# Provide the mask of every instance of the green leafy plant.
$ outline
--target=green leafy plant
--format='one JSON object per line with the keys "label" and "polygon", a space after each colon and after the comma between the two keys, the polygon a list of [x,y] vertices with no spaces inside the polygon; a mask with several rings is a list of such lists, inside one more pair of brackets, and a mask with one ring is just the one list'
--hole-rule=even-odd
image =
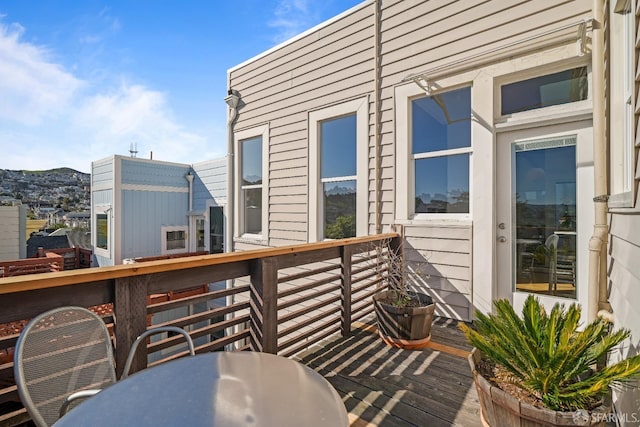
{"label": "green leafy plant", "polygon": [[571,304],[567,309],[561,304],[556,304],[548,314],[535,297],[529,295],[524,304],[520,318],[506,299],[494,301],[495,314],[476,313],[475,329],[465,324],[458,325],[471,344],[483,352],[484,357],[502,366],[514,376],[512,383],[540,399],[545,406],[553,410],[566,410],[587,409],[607,395],[610,386],[640,378],[640,355],[633,356],[609,366],[598,368],[597,362],[613,348],[629,337],[629,330],[622,329],[611,333],[609,321],[599,318],[586,325],[583,330],[578,330],[581,311],[579,304]]}

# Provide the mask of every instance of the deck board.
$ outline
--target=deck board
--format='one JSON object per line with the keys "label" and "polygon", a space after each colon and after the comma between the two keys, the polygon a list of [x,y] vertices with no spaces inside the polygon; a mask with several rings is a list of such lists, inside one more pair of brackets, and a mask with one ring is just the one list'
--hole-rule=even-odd
{"label": "deck board", "polygon": [[403,350],[386,346],[378,336],[373,319],[368,319],[363,324],[359,324],[348,337],[333,336],[295,357],[321,374],[331,383],[341,396],[348,411],[352,427],[449,426],[480,426],[479,402],[466,356],[471,349],[461,332],[456,327],[457,322],[444,319],[436,319],[432,328],[432,342],[430,346],[420,350]]}

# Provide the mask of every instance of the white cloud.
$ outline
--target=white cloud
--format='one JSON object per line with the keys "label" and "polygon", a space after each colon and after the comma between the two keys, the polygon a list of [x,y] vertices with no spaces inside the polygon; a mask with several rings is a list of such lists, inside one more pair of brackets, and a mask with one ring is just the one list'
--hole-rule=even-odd
{"label": "white cloud", "polygon": [[65,166],[89,172],[91,162],[114,154],[128,155],[129,143],[137,142],[140,157],[148,157],[151,150],[154,159],[187,163],[203,161],[207,150],[205,138],[183,128],[174,118],[166,94],[138,84],[121,81],[115,88],[98,86],[98,82],[82,80],[53,60],[51,52],[45,47],[23,41],[24,28],[18,24],[5,25],[0,21],[0,152],[0,169],[45,169]]}
{"label": "white cloud", "polygon": [[274,18],[268,22],[269,26],[278,30],[278,33],[273,40],[277,43],[284,41],[306,30],[311,27],[316,19],[315,15],[310,10],[308,0],[280,0],[278,3],[274,12]]}
{"label": "white cloud", "polygon": [[202,153],[205,149],[205,141],[203,137],[187,131],[177,124],[173,118],[163,93],[151,90],[139,85],[128,85],[124,83],[113,93],[101,93],[85,99],[75,118],[74,128],[82,133],[91,133],[91,152],[103,154],[93,160],[115,153],[124,155],[133,141],[138,145],[139,157],[148,157],[152,151],[154,159],[192,163],[198,159],[189,159],[189,153]]}
{"label": "white cloud", "polygon": [[47,118],[53,118],[66,108],[77,91],[83,86],[83,82],[67,72],[59,65],[52,62],[49,58],[49,54],[46,48],[20,41],[25,29],[20,24],[3,25],[0,21],[0,80],[0,118],[26,125],[37,125]]}

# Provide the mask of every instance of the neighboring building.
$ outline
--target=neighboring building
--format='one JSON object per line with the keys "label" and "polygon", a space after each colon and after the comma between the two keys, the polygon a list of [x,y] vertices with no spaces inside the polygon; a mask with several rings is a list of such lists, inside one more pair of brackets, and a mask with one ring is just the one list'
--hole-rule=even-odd
{"label": "neighboring building", "polygon": [[88,212],[72,212],[64,213],[62,218],[65,226],[71,228],[84,228],[88,229],[90,226],[91,213],[87,211]]}
{"label": "neighboring building", "polygon": [[[438,2],[429,1],[369,0],[310,30],[227,71],[233,154],[234,247],[239,250],[401,230],[412,257],[422,257],[430,264],[424,281],[416,285],[436,299],[438,315],[472,321],[475,309],[490,313],[494,299],[507,297],[518,309],[532,292],[545,304],[579,302],[583,308],[583,322],[612,307],[617,326],[632,328],[631,343],[619,351],[624,355],[637,353],[640,346],[640,272],[640,212],[638,202],[638,99],[637,0],[599,1],[586,0],[519,2],[492,1]],[[615,401],[619,411],[640,407],[637,395],[627,393]]]}
{"label": "neighboring building", "polygon": [[27,249],[26,240],[26,207],[22,205],[14,206],[0,206],[0,261],[21,259],[26,258]]}
{"label": "neighboring building", "polygon": [[219,252],[223,250],[217,235],[224,232],[218,229],[223,226],[222,211],[226,177],[226,168],[223,160],[214,160],[192,165],[118,156],[92,162],[91,207],[91,235],[96,266],[119,265],[126,259],[202,251]]}
{"label": "neighboring building", "polygon": [[56,249],[64,249],[71,248],[72,246],[66,234],[62,233],[63,234],[41,236],[35,235],[31,236],[27,241],[27,258],[35,258],[41,248],[46,251]]}

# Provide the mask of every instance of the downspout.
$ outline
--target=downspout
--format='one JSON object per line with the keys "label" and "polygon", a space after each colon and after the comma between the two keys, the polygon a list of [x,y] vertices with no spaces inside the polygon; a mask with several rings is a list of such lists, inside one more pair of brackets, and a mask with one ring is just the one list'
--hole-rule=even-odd
{"label": "downspout", "polygon": [[190,169],[185,176],[185,178],[188,182],[188,212],[187,216],[188,220],[188,226],[189,234],[188,232],[189,247],[189,251],[195,252],[196,248],[196,237],[195,226],[192,222],[193,202],[193,184],[194,176]]}
{"label": "downspout", "polygon": [[[589,270],[587,320],[591,321],[597,317],[599,308],[608,308],[606,284],[606,244],[608,231],[607,218],[607,143],[605,131],[605,74],[604,63],[605,59],[603,26],[604,20],[604,0],[593,0],[592,50],[593,119],[594,178],[594,205],[595,215],[594,230],[589,242]],[[601,314],[611,316],[606,310]]]}
{"label": "downspout", "polygon": [[[224,234],[224,253],[232,253],[234,249],[233,235],[235,213],[234,200],[234,137],[233,132],[234,124],[237,118],[240,99],[236,92],[232,89],[228,89],[228,95],[223,99],[229,108],[227,127],[227,192],[226,211],[227,221]],[[228,307],[234,304],[234,295],[228,295],[225,300]],[[237,325],[226,329],[226,334],[231,335],[239,330]],[[230,290],[233,286],[233,279],[227,279],[225,287]],[[236,344],[227,344],[226,351],[235,350]],[[233,313],[225,314],[225,319],[228,320],[234,317]]]}
{"label": "downspout", "polygon": [[381,48],[380,43],[380,14],[381,0],[375,0],[374,3],[374,122],[374,143],[375,165],[375,233],[379,235],[382,231],[381,208],[381,180],[381,135],[381,68],[380,63],[381,59],[380,52]]}
{"label": "downspout", "polygon": [[228,95],[223,99],[229,107],[229,112],[227,124],[227,222],[225,230],[225,252],[233,252],[234,248],[233,236],[235,211],[234,202],[234,140],[233,129],[237,114],[240,98],[233,89],[228,89]]}

